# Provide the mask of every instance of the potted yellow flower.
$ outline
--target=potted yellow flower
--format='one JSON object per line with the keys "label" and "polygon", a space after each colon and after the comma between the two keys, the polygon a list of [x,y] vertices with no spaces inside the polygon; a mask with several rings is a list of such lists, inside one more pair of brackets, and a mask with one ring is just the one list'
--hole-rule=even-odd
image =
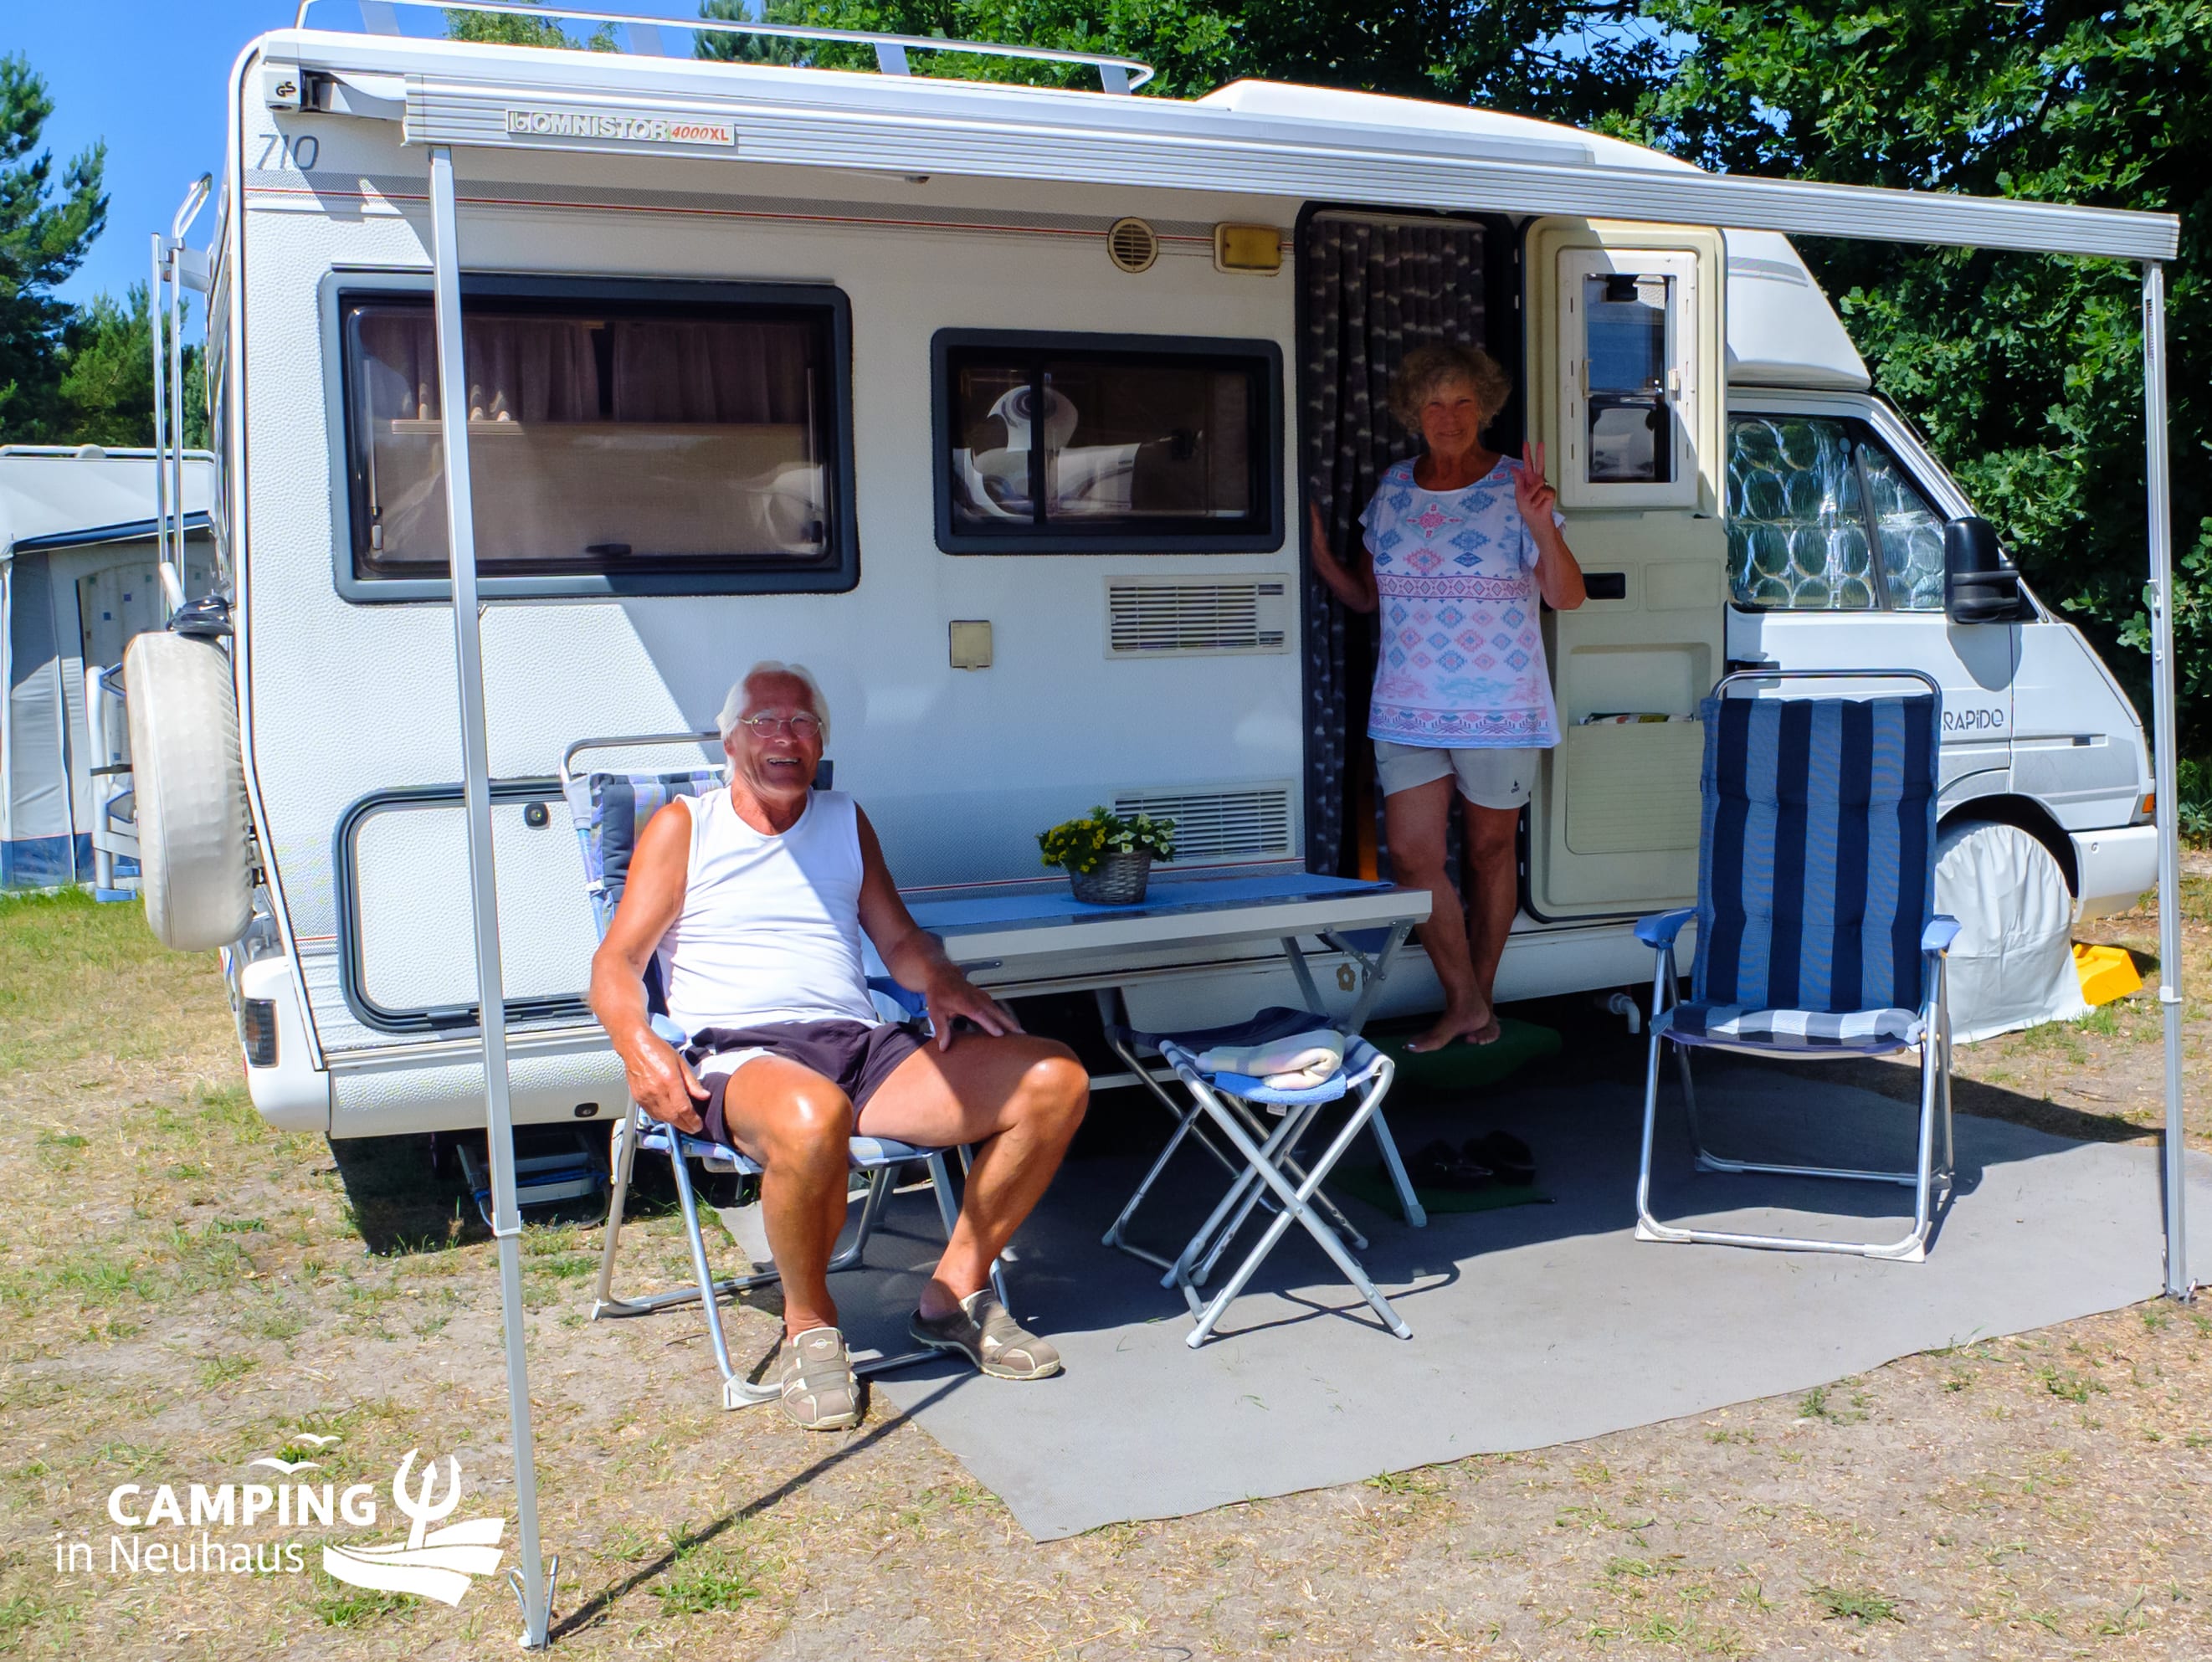
{"label": "potted yellow flower", "polygon": [[1173,858],[1175,822],[1144,815],[1125,817],[1097,805],[1088,816],[1059,824],[1037,836],[1044,865],[1059,865],[1068,872],[1074,897],[1089,904],[1132,905],[1144,899],[1152,860],[1170,861]]}

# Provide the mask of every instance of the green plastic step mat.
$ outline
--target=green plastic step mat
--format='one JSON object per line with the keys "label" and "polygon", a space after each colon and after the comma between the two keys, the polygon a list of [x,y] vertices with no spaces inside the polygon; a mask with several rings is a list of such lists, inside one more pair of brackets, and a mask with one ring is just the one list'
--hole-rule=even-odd
{"label": "green plastic step mat", "polygon": [[1437,1051],[1414,1052],[1407,1046],[1433,1022],[1432,1016],[1370,1028],[1364,1036],[1393,1058],[1397,1068],[1393,1091],[1445,1095],[1495,1084],[1532,1064],[1559,1054],[1564,1044],[1559,1031],[1509,1016],[1501,1016],[1501,1037],[1487,1046],[1455,1043]]}
{"label": "green plastic step mat", "polygon": [[[1553,1197],[1535,1186],[1495,1184],[1468,1191],[1415,1187],[1415,1195],[1425,1210],[1436,1215],[1483,1212],[1534,1204],[1550,1204]],[[1389,1217],[1403,1219],[1397,1194],[1385,1170],[1380,1166],[1341,1167],[1329,1178],[1330,1189],[1353,1197]]]}

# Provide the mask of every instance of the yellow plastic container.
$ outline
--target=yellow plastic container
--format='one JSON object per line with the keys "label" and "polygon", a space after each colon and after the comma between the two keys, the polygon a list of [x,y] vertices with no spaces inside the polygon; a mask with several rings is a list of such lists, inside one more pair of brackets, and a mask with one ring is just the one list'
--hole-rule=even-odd
{"label": "yellow plastic container", "polygon": [[2076,943],[2072,948],[2084,999],[2092,1005],[2101,1005],[2140,991],[2143,984],[2127,949],[2115,946]]}

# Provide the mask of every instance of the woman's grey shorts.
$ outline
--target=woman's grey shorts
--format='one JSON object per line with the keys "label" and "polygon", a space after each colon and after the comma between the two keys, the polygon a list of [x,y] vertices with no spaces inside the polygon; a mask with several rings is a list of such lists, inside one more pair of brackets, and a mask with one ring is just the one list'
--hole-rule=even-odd
{"label": "woman's grey shorts", "polygon": [[1450,776],[1455,777],[1459,794],[1478,806],[1498,810],[1516,810],[1529,802],[1541,752],[1536,748],[1444,749],[1406,745],[1378,739],[1375,743],[1378,778],[1385,797]]}

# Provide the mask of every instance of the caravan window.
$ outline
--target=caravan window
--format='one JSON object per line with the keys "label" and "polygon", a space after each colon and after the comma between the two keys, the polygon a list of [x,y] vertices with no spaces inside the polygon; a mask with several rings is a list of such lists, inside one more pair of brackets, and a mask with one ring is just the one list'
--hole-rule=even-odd
{"label": "caravan window", "polygon": [[[568,294],[468,284],[462,300],[475,523],[481,573],[514,593],[850,587],[854,574],[843,417],[843,315],[832,299],[784,293],[756,301],[643,292]],[[428,294],[386,291],[340,297],[351,499],[353,576],[358,584],[445,578],[448,565],[437,343]]]}
{"label": "caravan window", "polygon": [[1266,343],[1147,342],[1103,345],[1101,337],[981,336],[945,332],[937,340],[939,544],[949,552],[1057,552],[1273,548],[1279,541],[1278,352]]}

